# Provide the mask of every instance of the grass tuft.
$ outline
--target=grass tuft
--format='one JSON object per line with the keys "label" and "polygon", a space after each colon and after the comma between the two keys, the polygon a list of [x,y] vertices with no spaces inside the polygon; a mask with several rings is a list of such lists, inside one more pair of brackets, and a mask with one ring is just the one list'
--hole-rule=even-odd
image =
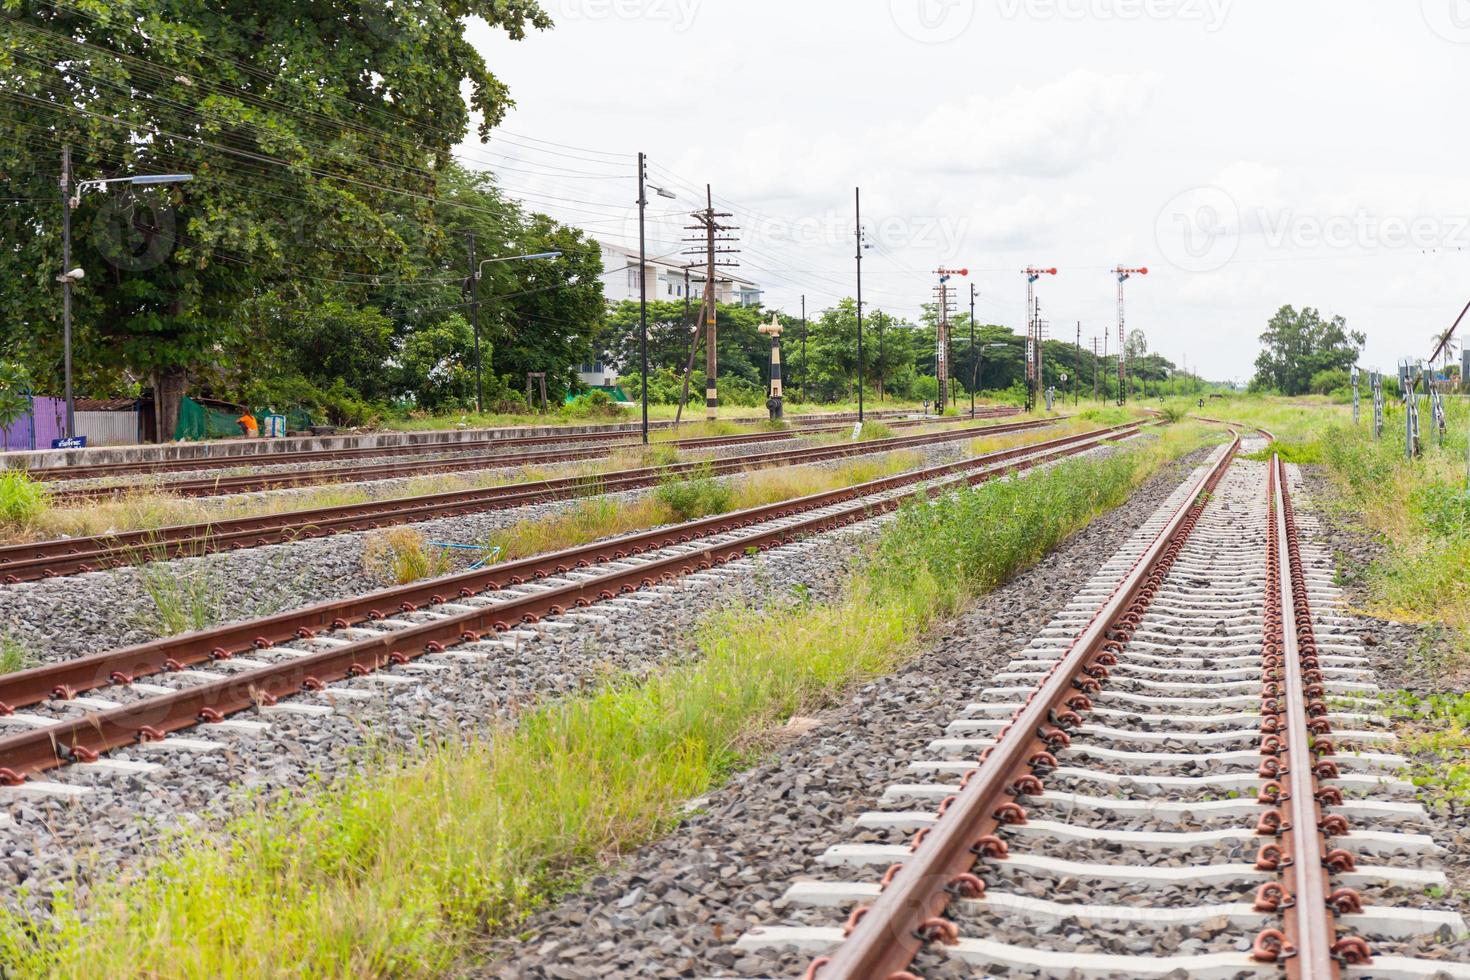
{"label": "grass tuft", "polygon": [[29,668],[39,664],[39,658],[26,646],[8,633],[0,633],[0,674],[11,673]]}
{"label": "grass tuft", "polygon": [[400,585],[449,574],[454,568],[449,550],[429,543],[420,531],[404,527],[369,534],[364,544],[363,569],[379,580]]}
{"label": "grass tuft", "polygon": [[14,470],[0,471],[0,524],[12,528],[28,528],[34,525],[49,508],[49,494],[44,485],[34,480],[23,472]]}

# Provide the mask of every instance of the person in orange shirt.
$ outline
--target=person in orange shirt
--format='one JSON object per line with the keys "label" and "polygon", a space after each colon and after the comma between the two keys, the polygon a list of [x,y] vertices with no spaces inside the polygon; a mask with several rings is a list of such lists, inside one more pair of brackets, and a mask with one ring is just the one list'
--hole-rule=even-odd
{"label": "person in orange shirt", "polygon": [[258,438],[259,432],[257,420],[248,411],[237,419],[237,424],[239,424],[246,438]]}

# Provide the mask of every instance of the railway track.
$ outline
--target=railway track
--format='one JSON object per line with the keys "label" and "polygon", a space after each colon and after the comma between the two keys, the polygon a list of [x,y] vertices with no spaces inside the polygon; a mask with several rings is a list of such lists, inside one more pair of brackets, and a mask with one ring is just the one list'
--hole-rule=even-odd
{"label": "railway track", "polygon": [[175,733],[202,725],[206,731],[258,732],[265,721],[233,718],[243,711],[319,713],[332,710],[318,696],[348,697],[356,684],[403,681],[400,672],[437,658],[490,659],[522,630],[547,618],[573,622],[583,609],[682,576],[693,575],[752,553],[888,513],[913,496],[1003,477],[1137,435],[1145,423],[1130,423],[916,471],[849,488],[684,524],[288,613],[69,660],[0,677],[0,730],[20,730],[0,738],[0,784],[26,791],[75,795],[81,787],[36,778],[68,763],[89,771],[136,773],[156,764],[105,758],[108,751],[127,746],[134,752],[219,749],[219,743]]}
{"label": "railway track", "polygon": [[707,472],[719,475],[775,466],[797,465],[939,444],[978,436],[1023,431],[1055,423],[1048,419],[956,429],[891,439],[782,450],[702,462],[679,463],[607,473],[594,478],[569,477],[433,494],[381,499],[354,504],[137,531],[0,546],[0,581],[11,583],[242,548],[290,542],[301,538],[355,532],[440,518],[653,486],[668,477]]}
{"label": "railway track", "polygon": [[[184,497],[208,497],[334,483],[362,482],[430,474],[569,462],[605,457],[615,451],[642,445],[635,440],[621,439],[583,448],[568,447],[559,437],[544,437],[547,445],[563,444],[555,450],[488,454],[477,452],[477,448],[502,449],[504,443],[473,444],[448,450],[454,454],[430,460],[398,460],[371,465],[225,475],[144,483],[105,484],[77,487],[59,486],[50,492],[51,503],[66,504],[120,497],[143,490]],[[724,436],[693,438],[657,443],[682,450],[713,449],[759,443],[774,443],[843,431],[846,424],[810,426],[773,432],[755,431]],[[971,421],[966,417],[943,419],[914,419],[885,423],[895,429],[934,424],[961,424]],[[1013,409],[983,414],[976,418],[999,418],[1017,414]],[[66,470],[45,479],[78,479]]]}
{"label": "railway track", "polygon": [[1425,891],[1446,887],[1425,812],[1393,770],[1401,763],[1350,621],[1338,616],[1328,558],[1302,541],[1285,465],[1234,460],[1239,439],[1185,484],[975,700],[910,765],[913,781],[886,787],[878,808],[856,820],[863,842],[832,845],[823,855],[821,880],[794,881],[784,895],[784,922],[750,929],[736,943],[743,951],[815,955],[805,976],[821,980],[985,975],[995,969],[1007,976],[1159,978],[1470,977],[1470,965],[1414,956],[1414,937],[1465,935],[1460,915],[1435,908]]}
{"label": "railway track", "polygon": [[[305,463],[326,463],[345,460],[437,454],[484,453],[519,447],[527,449],[593,443],[602,448],[639,445],[640,436],[636,431],[570,431],[552,435],[503,437],[450,444],[426,443],[381,447],[302,451],[266,451],[210,457],[40,468],[27,470],[31,478],[44,481],[65,481],[111,477],[144,476],[191,471]],[[839,430],[850,425],[856,416],[842,415],[789,418],[795,428],[774,433],[757,430],[725,436],[697,437],[674,441],[686,449],[797,437],[804,434]],[[1018,413],[1014,408],[996,407],[977,411],[977,417],[997,417]],[[881,415],[887,424],[923,424],[923,420],[890,420],[889,415]]]}

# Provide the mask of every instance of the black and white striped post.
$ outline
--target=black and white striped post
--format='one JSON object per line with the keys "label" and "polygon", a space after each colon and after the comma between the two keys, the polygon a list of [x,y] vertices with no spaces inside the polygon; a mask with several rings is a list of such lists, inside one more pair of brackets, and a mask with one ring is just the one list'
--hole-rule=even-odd
{"label": "black and white striped post", "polygon": [[783,416],[782,369],[779,339],[783,329],[777,314],[773,313],[771,323],[759,326],[758,331],[771,337],[769,397],[766,404],[772,420],[780,420]]}

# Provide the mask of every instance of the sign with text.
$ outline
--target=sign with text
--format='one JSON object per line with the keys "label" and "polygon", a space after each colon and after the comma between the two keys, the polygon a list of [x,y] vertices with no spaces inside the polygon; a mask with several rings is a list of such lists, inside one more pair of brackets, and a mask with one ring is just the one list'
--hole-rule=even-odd
{"label": "sign with text", "polygon": [[85,448],[88,437],[83,436],[74,436],[55,439],[51,440],[51,449],[70,449]]}

